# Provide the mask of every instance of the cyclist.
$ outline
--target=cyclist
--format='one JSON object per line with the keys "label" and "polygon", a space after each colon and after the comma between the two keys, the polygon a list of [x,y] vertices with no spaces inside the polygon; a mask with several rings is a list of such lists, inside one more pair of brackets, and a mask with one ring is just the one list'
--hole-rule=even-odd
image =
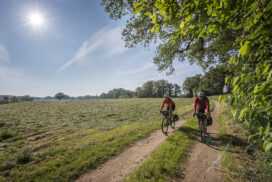
{"label": "cyclist", "polygon": [[195,116],[197,114],[201,113],[205,113],[205,109],[206,107],[207,115],[208,120],[210,117],[209,100],[205,95],[203,91],[199,91],[201,92],[198,92],[197,97],[195,97],[194,102],[194,111],[193,116]]}
{"label": "cyclist", "polygon": [[164,104],[167,104],[167,111],[170,111],[171,117],[172,115],[172,114],[175,109],[175,104],[169,96],[168,94],[164,94],[164,99],[161,106],[160,111],[161,112],[164,106]]}

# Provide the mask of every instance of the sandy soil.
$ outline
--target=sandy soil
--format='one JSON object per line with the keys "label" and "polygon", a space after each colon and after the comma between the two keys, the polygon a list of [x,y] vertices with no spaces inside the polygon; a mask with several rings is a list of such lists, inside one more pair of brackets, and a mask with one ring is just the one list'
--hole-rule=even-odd
{"label": "sandy soil", "polygon": [[[117,182],[124,181],[136,168],[138,166],[153,152],[166,140],[167,136],[163,134],[161,130],[158,130],[154,132],[147,138],[139,141],[134,145],[130,148],[127,149],[117,156],[111,159],[99,167],[95,170],[85,174],[79,179],[78,178],[77,182]],[[176,128],[182,126],[186,121],[177,121],[176,124]],[[168,132],[168,137],[175,131],[169,127]]]}
{"label": "sandy soil", "polygon": [[219,142],[220,143],[218,134],[219,132],[219,125],[218,120],[220,105],[217,101],[215,107],[215,108],[212,114],[213,120],[213,125],[208,127],[208,133],[209,135],[205,145],[205,143],[198,142],[194,148],[193,152],[192,152],[190,160],[185,172],[185,178],[181,181],[190,182],[217,182],[222,181],[221,179],[222,175],[219,170],[216,169],[219,164],[220,166],[220,161],[216,164],[214,168],[210,169],[210,168],[214,163],[220,155],[221,153],[219,146]]}

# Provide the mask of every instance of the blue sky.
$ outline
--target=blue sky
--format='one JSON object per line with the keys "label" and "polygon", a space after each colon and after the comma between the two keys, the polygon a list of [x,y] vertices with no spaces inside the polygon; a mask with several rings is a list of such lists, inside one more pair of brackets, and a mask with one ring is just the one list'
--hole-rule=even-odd
{"label": "blue sky", "polygon": [[[124,43],[121,38],[121,32],[125,25],[125,20],[115,21],[110,19],[100,4],[100,0],[62,0],[36,1],[14,0],[4,1],[0,1],[0,94],[41,96],[54,95],[60,91],[71,96],[88,95],[96,95],[114,88],[122,88],[134,90],[145,82],[151,80],[165,79],[173,83],[182,84],[185,78],[202,72],[200,67],[186,63],[176,62],[174,65],[176,70],[174,75],[168,76],[163,72],[159,73],[156,67],[152,62],[154,55],[155,46],[151,45],[148,49],[140,46],[130,49],[124,48]],[[33,26],[29,21],[29,15],[33,12],[39,12],[43,18],[42,26]]]}

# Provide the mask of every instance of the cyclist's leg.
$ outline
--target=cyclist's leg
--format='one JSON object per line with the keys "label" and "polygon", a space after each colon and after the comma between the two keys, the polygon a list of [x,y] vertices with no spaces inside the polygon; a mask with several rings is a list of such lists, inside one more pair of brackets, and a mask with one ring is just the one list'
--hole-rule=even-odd
{"label": "cyclist's leg", "polygon": [[170,119],[172,120],[172,113],[173,109],[170,113],[170,109],[168,105],[167,107],[167,111],[168,111],[170,115]]}
{"label": "cyclist's leg", "polygon": [[172,105],[172,110],[171,115],[173,119],[173,114],[174,116],[173,112],[175,111],[175,105]]}

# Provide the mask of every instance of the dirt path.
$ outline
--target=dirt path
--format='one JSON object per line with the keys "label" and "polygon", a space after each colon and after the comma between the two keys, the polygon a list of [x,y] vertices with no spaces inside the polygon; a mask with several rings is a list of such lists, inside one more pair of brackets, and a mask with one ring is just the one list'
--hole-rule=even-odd
{"label": "dirt path", "polygon": [[[79,182],[117,182],[124,181],[135,169],[138,166],[153,152],[166,140],[167,136],[162,133],[160,129],[154,132],[147,138],[139,141],[134,145],[131,148],[127,149],[117,156],[111,159],[101,166],[95,170],[85,174],[81,178],[76,181]],[[176,123],[176,128],[182,126],[186,121],[180,121]],[[168,132],[168,137],[175,131],[169,127]]]}
{"label": "dirt path", "polygon": [[216,168],[217,165],[220,165],[220,162],[217,163],[214,168],[209,169],[214,163],[220,155],[221,153],[219,146],[219,135],[218,137],[219,130],[219,126],[218,119],[219,115],[220,105],[217,101],[213,112],[212,113],[213,121],[213,125],[209,127],[208,128],[209,137],[205,144],[198,142],[195,147],[191,156],[190,161],[186,169],[185,173],[185,177],[182,181],[189,182],[215,182],[222,181],[221,179],[222,175]]}

